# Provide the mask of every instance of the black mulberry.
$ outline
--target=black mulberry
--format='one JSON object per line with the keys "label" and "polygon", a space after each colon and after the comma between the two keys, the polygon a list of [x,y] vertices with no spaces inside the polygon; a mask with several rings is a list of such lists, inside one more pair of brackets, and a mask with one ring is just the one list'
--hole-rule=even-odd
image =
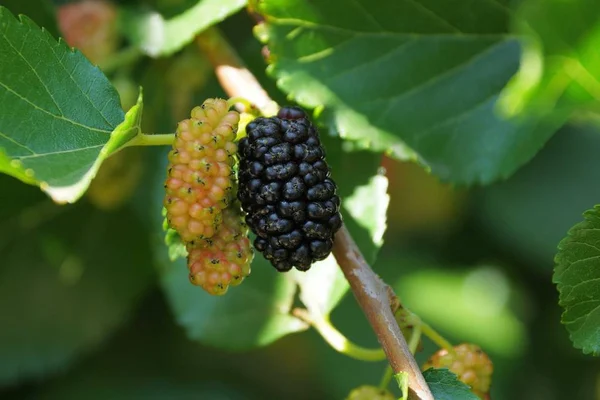
{"label": "black mulberry", "polygon": [[239,187],[238,196],[247,215],[246,221],[253,233],[257,235],[253,245],[278,271],[287,271],[294,267],[303,271],[308,270],[313,262],[324,259],[331,253],[334,235],[343,223],[339,209],[340,200],[336,193],[337,189],[325,160],[325,152],[320,143],[318,131],[309,120],[305,112],[298,107],[283,107],[276,117],[258,117],[246,126],[247,136],[240,141]]}

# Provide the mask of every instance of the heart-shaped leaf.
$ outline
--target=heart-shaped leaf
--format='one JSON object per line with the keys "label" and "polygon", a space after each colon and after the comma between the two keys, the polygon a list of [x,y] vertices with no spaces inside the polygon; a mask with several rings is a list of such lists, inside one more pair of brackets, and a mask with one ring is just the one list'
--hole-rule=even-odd
{"label": "heart-shaped leaf", "polygon": [[20,22],[6,8],[0,7],[0,23],[3,27],[0,37],[0,107],[0,163],[0,171],[10,174],[29,183],[37,184],[57,202],[74,202],[82,196],[103,160],[123,145],[138,133],[142,109],[141,94],[137,104],[124,117],[118,94],[100,70],[89,63],[83,55],[76,50],[71,50],[62,42],[56,42],[48,33],[41,30],[29,19],[22,15]]}

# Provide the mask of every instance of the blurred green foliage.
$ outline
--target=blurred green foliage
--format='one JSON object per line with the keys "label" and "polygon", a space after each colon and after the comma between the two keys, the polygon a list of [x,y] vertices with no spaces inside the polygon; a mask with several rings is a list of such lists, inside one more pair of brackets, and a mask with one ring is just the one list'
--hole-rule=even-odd
{"label": "blurred green foliage", "polygon": [[[221,337],[209,322],[227,324],[227,309],[181,280],[186,268],[180,262],[167,271],[158,253],[163,252],[160,214],[151,212],[160,189],[157,159],[165,150],[148,150],[142,160],[145,172],[136,186],[136,194],[113,210],[100,210],[87,197],[74,206],[55,206],[35,188],[0,175],[0,384],[0,397],[4,399],[188,399],[342,399],[356,385],[378,383],[387,363],[364,363],[334,352],[313,330],[279,337],[306,328],[295,319],[267,320],[262,331],[256,321],[261,298],[284,297],[282,316],[300,301],[287,282],[275,293],[270,281],[281,279],[259,263],[253,276],[261,280],[255,300],[231,301],[239,313],[254,310],[248,317],[255,331],[238,324],[231,327],[241,335],[266,335],[261,349],[228,351],[215,348],[232,339]],[[554,400],[599,398],[600,367],[597,361],[573,349],[566,330],[561,326],[557,292],[550,279],[557,244],[571,226],[581,220],[581,212],[599,201],[597,155],[600,151],[600,131],[593,121],[565,125],[528,164],[507,180],[483,188],[459,189],[443,184],[416,165],[384,159],[391,205],[383,247],[373,269],[395,288],[405,304],[455,343],[470,341],[480,344],[495,363],[492,399]],[[144,132],[170,132],[187,110],[207,97],[225,96],[204,58],[189,55],[189,47],[171,58],[141,58],[141,62],[108,75],[113,81],[127,77],[130,87],[144,86]],[[265,73],[260,44],[250,33],[254,22],[243,10],[219,25],[274,99],[285,103],[286,96]],[[344,296],[342,288],[323,302],[325,309],[340,301],[332,316],[333,323],[353,341],[370,348],[378,345],[375,336],[352,296]],[[360,174],[367,164],[374,170],[379,162],[372,154],[352,153],[342,171],[362,185],[372,173]],[[158,0],[145,2],[174,17],[191,2]],[[417,358],[421,365],[437,348],[427,340]],[[29,17],[50,27],[44,8]],[[22,3],[0,0],[0,4],[20,13]],[[333,154],[342,147],[337,138],[326,138]],[[568,94],[579,94],[576,84],[570,81]],[[236,345],[227,347],[248,348],[242,340]],[[131,6],[143,1],[120,1]],[[191,82],[183,90],[178,81]]]}

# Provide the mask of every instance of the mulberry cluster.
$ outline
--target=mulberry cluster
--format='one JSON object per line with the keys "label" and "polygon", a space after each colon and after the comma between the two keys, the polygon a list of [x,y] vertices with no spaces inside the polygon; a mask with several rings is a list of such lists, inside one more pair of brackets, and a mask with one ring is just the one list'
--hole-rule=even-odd
{"label": "mulberry cluster", "polygon": [[455,352],[453,354],[443,349],[434,354],[423,366],[424,370],[432,367],[437,368],[446,368],[455,373],[462,382],[470,386],[472,391],[478,396],[483,399],[487,399],[490,389],[493,370],[493,365],[487,354],[478,346],[473,344],[465,343],[454,347]]}
{"label": "mulberry cluster", "polygon": [[239,142],[240,157],[238,197],[247,216],[246,221],[251,230],[257,235],[253,245],[279,271],[287,271],[294,267],[303,271],[308,270],[313,262],[327,257],[332,249],[334,233],[343,225],[339,209],[340,203],[335,182],[330,177],[330,170],[325,159],[325,152],[321,145],[318,133],[303,110],[297,107],[283,107],[275,118],[257,118],[246,126],[247,136]]}
{"label": "mulberry cluster", "polygon": [[192,109],[191,118],[179,122],[173,148],[169,154],[168,176],[166,180],[164,206],[168,241],[173,242],[172,235],[176,232],[186,249],[190,281],[214,295],[223,295],[230,286],[237,286],[249,273],[253,254],[248,237],[248,229],[243,219],[240,204],[235,198],[235,173],[237,146],[234,142],[240,118],[238,112],[230,111],[227,102],[221,99],[208,99],[199,107]]}
{"label": "mulberry cluster", "polygon": [[178,232],[184,242],[189,242],[197,239],[212,238],[221,221],[221,213],[231,202],[233,195],[235,154],[237,153],[237,146],[234,142],[240,115],[233,111],[229,112],[227,102],[221,99],[208,99],[200,106],[192,110],[190,119],[183,120],[178,124],[175,142],[169,156],[168,177],[165,183],[166,195],[164,201],[169,225]]}
{"label": "mulberry cluster", "polygon": [[223,211],[223,221],[213,238],[196,240],[187,244],[189,276],[192,283],[202,287],[209,293],[215,295],[221,295],[225,293],[229,286],[238,286],[250,272],[250,265],[253,254],[248,236],[248,229],[241,214],[239,203],[236,202]]}

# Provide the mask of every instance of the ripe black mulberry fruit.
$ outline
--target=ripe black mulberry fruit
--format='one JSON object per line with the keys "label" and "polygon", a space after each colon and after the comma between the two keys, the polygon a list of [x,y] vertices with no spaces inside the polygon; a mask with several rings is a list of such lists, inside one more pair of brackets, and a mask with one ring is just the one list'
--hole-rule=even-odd
{"label": "ripe black mulberry fruit", "polygon": [[187,243],[198,239],[211,238],[215,233],[222,219],[222,210],[226,208],[234,198],[234,169],[237,146],[234,141],[240,117],[238,113],[230,110],[226,100],[220,99],[208,99],[200,106],[194,108],[191,113],[191,118],[182,121],[178,124],[175,141],[169,155],[168,176],[165,183],[166,194],[164,200],[164,205],[167,211],[166,217],[170,227],[177,231],[183,241]]}
{"label": "ripe black mulberry fruit", "polygon": [[433,367],[436,368],[447,368],[458,376],[459,380],[471,387],[472,392],[482,399],[487,399],[489,395],[493,370],[493,366],[492,362],[485,352],[477,345],[468,343],[464,343],[454,347],[454,354],[445,349],[440,350],[430,357],[430,358],[423,366],[423,370]]}
{"label": "ripe black mulberry fruit", "polygon": [[251,273],[251,262],[253,258],[253,253],[248,236],[248,229],[243,219],[238,201],[223,211],[223,221],[212,238],[199,239],[187,244],[189,276],[191,283],[201,287],[212,295],[222,295],[226,293],[229,286],[237,286]]}
{"label": "ripe black mulberry fruit", "polygon": [[239,181],[238,197],[247,216],[246,220],[249,227],[257,236],[253,245],[279,271],[288,271],[293,267],[303,271],[308,270],[313,262],[324,259],[331,253],[334,235],[342,224],[336,185],[330,176],[330,170],[325,160],[325,152],[320,142],[318,132],[302,109],[295,107],[283,107],[275,118],[258,117],[246,126],[246,136],[239,143],[240,162],[238,175]]}

